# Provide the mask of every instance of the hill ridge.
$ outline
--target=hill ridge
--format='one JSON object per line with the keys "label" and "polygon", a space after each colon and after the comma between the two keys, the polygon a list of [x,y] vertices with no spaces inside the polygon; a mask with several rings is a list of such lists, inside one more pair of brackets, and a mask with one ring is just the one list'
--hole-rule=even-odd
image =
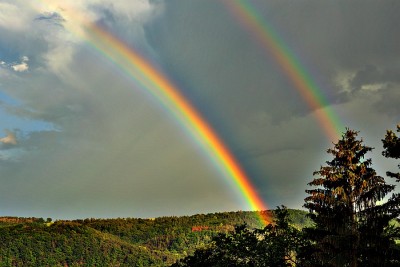
{"label": "hill ridge", "polygon": [[[5,216],[0,218],[0,266],[169,266],[177,260],[193,253],[197,248],[206,246],[214,236],[221,232],[227,232],[233,229],[235,225],[245,224],[253,228],[261,228],[258,212],[246,211],[237,211],[235,212],[222,212],[184,216],[163,216],[152,219],[132,218],[91,218],[75,220],[57,220],[52,223],[48,223],[41,218],[29,218]],[[292,209],[290,213],[297,225],[307,225],[306,212]]]}

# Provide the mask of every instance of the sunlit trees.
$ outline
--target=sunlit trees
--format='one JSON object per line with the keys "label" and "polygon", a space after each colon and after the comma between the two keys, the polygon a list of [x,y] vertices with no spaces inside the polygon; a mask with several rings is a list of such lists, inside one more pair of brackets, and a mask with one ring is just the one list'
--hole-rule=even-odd
{"label": "sunlit trees", "polygon": [[291,225],[287,208],[285,206],[274,211],[274,223],[268,225],[263,229],[257,229],[251,230],[244,225],[235,227],[235,230],[229,233],[222,233],[213,238],[212,243],[207,247],[202,249],[198,249],[194,254],[183,259],[171,266],[175,267],[218,266],[224,267],[231,266],[241,266],[246,267],[250,266],[257,267],[276,267],[299,266],[300,260],[297,256],[303,249],[309,245],[307,241],[300,230]]}
{"label": "sunlit trees", "polygon": [[289,210],[284,206],[277,208],[274,212],[274,223],[268,225],[262,230],[257,230],[261,237],[259,240],[259,255],[264,258],[259,266],[272,266],[277,267],[298,266],[302,266],[303,257],[301,257],[304,252],[310,245],[310,243],[301,230],[295,227],[291,224],[292,222],[289,218]]}
{"label": "sunlit trees", "polygon": [[309,195],[305,200],[304,207],[308,208],[315,223],[315,228],[307,229],[309,236],[315,243],[315,247],[310,259],[314,259],[312,266],[385,266],[385,254],[384,249],[389,246],[390,238],[386,236],[384,231],[391,217],[387,215],[387,207],[383,205],[378,205],[378,201],[383,200],[386,195],[393,190],[394,186],[386,184],[384,178],[378,176],[373,168],[371,159],[365,159],[365,155],[373,148],[364,145],[362,140],[357,139],[358,132],[348,129],[340,140],[331,148],[327,152],[333,156],[332,160],[326,162],[327,166],[322,166],[319,171],[314,172],[315,179],[308,184],[314,188],[306,191]]}

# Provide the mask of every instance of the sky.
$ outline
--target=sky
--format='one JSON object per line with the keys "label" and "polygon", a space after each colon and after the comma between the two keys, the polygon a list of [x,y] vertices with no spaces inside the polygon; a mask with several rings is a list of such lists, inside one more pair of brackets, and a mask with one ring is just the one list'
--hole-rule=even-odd
{"label": "sky", "polygon": [[400,121],[400,34],[397,29],[400,24],[400,1],[384,1],[254,0],[244,1],[275,36],[275,44],[291,54],[302,72],[306,73],[323,99],[316,107],[309,104],[273,51],[260,41],[260,35],[231,9],[232,2],[209,0],[178,1],[174,0],[51,0],[0,0],[0,216],[40,217],[57,219],[173,216],[225,211],[249,210],[248,202],[238,187],[205,147],[154,93],[154,89],[140,82],[140,77],[127,73],[121,62],[112,58],[99,48],[101,39],[93,40],[82,22],[99,27],[140,55],[171,82],[212,128],[233,154],[266,206],[273,208],[282,204],[292,208],[301,208],[314,172],[332,157],[325,152],[336,141],[324,129],[318,114],[334,114],[339,120],[335,123],[325,116],[325,123],[342,133],[346,127],[359,131],[366,145],[376,148],[369,155],[378,174],[384,177],[387,170],[396,170],[398,162],[382,158],[382,140],[387,129],[394,129]]}

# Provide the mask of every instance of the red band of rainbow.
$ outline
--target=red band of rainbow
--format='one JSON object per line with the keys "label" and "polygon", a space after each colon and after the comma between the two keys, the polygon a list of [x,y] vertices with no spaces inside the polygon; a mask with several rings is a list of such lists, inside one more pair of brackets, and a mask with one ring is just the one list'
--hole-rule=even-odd
{"label": "red band of rainbow", "polygon": [[[212,161],[218,165],[229,179],[233,181],[235,185],[239,190],[249,209],[255,211],[262,211],[267,209],[267,207],[252,184],[250,179],[232,153],[208,123],[182,94],[178,88],[160,71],[134,49],[123,42],[105,29],[86,19],[84,15],[73,9],[69,6],[58,7],[59,12],[66,20],[65,26],[67,30],[78,36],[88,43],[104,56],[110,60],[131,78],[135,83],[139,84],[142,88],[147,90],[165,106],[185,127],[190,132],[194,138],[200,142]],[[260,214],[260,218],[263,223],[269,222],[271,218]],[[50,5],[50,1],[42,0],[43,3]],[[81,27],[76,27],[77,23]],[[73,25],[69,24],[73,21]]]}

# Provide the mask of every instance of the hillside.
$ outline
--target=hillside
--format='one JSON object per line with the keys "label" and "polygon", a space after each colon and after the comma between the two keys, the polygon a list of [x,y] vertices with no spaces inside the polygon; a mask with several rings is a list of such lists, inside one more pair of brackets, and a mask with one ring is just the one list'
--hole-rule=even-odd
{"label": "hillside", "polygon": [[[241,212],[228,212],[177,217],[163,217],[152,219],[119,218],[115,219],[91,219],[68,221],[57,221],[53,223],[46,222],[42,219],[6,217],[0,218],[0,266],[155,266],[168,266],[178,259],[194,252],[196,248],[204,246],[218,233],[232,230],[234,226],[246,223],[249,227],[261,229],[262,225],[257,212]],[[290,217],[296,226],[301,227],[310,224],[310,220],[305,216],[306,212],[298,210],[290,210]]]}

